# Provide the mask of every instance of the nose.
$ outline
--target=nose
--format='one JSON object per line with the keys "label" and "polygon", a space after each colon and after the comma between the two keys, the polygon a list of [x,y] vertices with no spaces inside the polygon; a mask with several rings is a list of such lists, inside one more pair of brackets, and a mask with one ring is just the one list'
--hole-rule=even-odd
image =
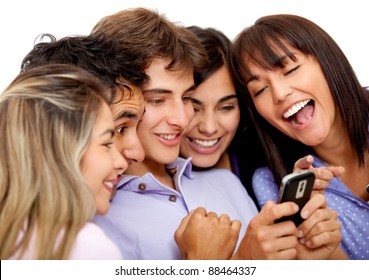
{"label": "nose", "polygon": [[144,160],[145,154],[144,150],[142,146],[141,142],[138,137],[136,133],[135,135],[132,135],[131,139],[123,149],[122,153],[124,157],[128,160],[132,160],[137,162],[141,162]]}
{"label": "nose", "polygon": [[188,125],[191,119],[193,118],[194,114],[194,110],[191,103],[185,103],[181,102],[177,102],[172,105],[169,109],[167,120],[170,125],[172,125],[182,128],[180,129],[185,129]]}
{"label": "nose", "polygon": [[281,80],[282,79],[275,79],[271,84],[271,89],[273,97],[273,100],[276,104],[284,101],[292,94],[293,90],[286,82]]}
{"label": "nose", "polygon": [[218,131],[218,123],[215,115],[213,110],[205,112],[204,113],[198,116],[199,120],[198,128],[200,132],[206,135],[212,135]]}
{"label": "nose", "polygon": [[116,170],[122,171],[124,172],[128,167],[128,163],[126,158],[120,154],[115,144],[114,143],[112,150],[113,148],[113,168]]}

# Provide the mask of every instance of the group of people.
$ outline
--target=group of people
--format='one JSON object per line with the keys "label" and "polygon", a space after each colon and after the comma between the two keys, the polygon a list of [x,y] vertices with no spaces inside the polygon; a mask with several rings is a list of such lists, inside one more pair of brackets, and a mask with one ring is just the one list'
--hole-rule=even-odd
{"label": "group of people", "polygon": [[[172,22],[156,11],[144,8],[134,8],[120,11],[100,19],[89,35],[66,37],[58,40],[48,33],[49,42],[37,43],[21,62],[21,72],[0,96],[0,126],[3,132],[0,165],[0,259],[369,259],[369,195],[364,188],[369,182],[368,109],[368,93],[360,84],[344,54],[330,36],[316,24],[300,16],[281,14],[260,18],[253,25],[242,30],[233,42],[217,29],[194,26],[186,27]],[[306,169],[314,171],[316,177],[312,197],[301,210],[292,202],[277,203],[280,183],[284,175]],[[304,221],[298,226],[291,221],[275,222],[283,217],[292,215],[300,210]]]}

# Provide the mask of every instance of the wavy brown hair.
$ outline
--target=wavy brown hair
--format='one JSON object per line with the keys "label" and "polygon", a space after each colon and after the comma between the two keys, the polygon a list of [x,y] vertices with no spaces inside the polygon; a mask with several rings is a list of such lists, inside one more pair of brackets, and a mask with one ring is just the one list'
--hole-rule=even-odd
{"label": "wavy brown hair", "polygon": [[121,51],[130,57],[132,63],[139,66],[140,71],[143,73],[150,65],[152,59],[169,59],[171,62],[167,65],[166,69],[175,71],[179,70],[183,72],[198,70],[207,65],[206,55],[203,47],[198,41],[195,35],[184,27],[180,25],[170,21],[164,16],[153,10],[142,8],[133,8],[120,11],[114,14],[104,17],[96,24],[91,33],[96,36],[104,35],[109,35],[113,37],[118,41]]}

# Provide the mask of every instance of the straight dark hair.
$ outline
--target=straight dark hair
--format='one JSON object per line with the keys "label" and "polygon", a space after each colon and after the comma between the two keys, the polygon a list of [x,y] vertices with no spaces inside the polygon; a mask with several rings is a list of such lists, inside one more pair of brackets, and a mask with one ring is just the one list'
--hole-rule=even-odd
{"label": "straight dark hair", "polygon": [[256,21],[254,25],[245,29],[236,37],[233,50],[232,67],[237,79],[246,95],[247,103],[268,160],[270,166],[278,184],[285,173],[290,172],[293,166],[292,162],[305,153],[310,150],[310,148],[293,140],[279,132],[270,125],[259,115],[254,106],[245,84],[251,75],[247,62],[251,62],[264,68],[271,70],[284,67],[283,62],[279,60],[280,55],[278,51],[282,51],[286,56],[294,60],[295,58],[290,49],[293,48],[313,58],[319,63],[333,97],[336,106],[344,124],[344,128],[358,157],[360,165],[364,165],[365,154],[368,150],[368,125],[369,105],[368,96],[360,84],[348,60],[340,48],[327,32],[308,19],[294,15],[281,14],[262,17]]}

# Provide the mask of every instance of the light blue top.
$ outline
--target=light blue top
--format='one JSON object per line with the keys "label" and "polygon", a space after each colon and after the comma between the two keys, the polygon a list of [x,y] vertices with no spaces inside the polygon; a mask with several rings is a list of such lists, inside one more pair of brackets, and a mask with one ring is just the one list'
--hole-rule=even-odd
{"label": "light blue top", "polygon": [[[350,259],[362,259],[369,260],[369,204],[356,196],[350,191],[340,179],[335,177],[330,181],[329,186],[325,191],[325,195],[329,208],[330,208],[338,212],[338,219],[342,224],[342,231],[341,229],[342,238],[341,247],[346,253]],[[259,204],[261,208],[268,200],[277,201],[278,197],[279,189],[275,182],[272,172],[267,168],[259,168],[254,173],[252,181],[252,186]],[[314,160],[313,167],[319,167],[325,166],[327,165],[318,158],[314,156]]]}
{"label": "light blue top", "polygon": [[96,216],[95,221],[119,247],[125,259],[182,259],[174,238],[174,234],[182,219],[192,210],[198,207],[204,207],[208,212],[213,211],[220,215],[224,213],[228,214],[231,219],[237,219],[241,221],[242,225],[239,242],[244,235],[249,222],[258,212],[256,206],[239,180],[234,174],[224,169],[214,169],[207,171],[192,172],[192,166],[189,159],[178,158],[176,162],[170,165],[170,168],[176,167],[177,171],[173,178],[177,190],[165,186],[155,179],[152,174],[148,173],[141,177],[135,176],[123,176],[115,198],[112,200],[109,212],[104,216]]}

